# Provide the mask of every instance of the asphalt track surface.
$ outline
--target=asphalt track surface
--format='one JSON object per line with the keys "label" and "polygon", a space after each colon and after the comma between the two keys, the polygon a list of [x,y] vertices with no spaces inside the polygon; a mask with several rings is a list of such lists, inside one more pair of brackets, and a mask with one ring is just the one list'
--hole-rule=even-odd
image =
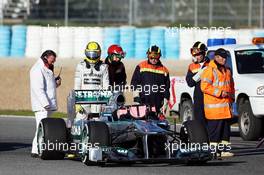
{"label": "asphalt track surface", "polygon": [[112,164],[105,167],[91,166],[87,166],[76,160],[59,160],[47,161],[36,159],[30,157],[31,144],[35,128],[35,122],[34,118],[4,117],[0,117],[0,175],[50,175],[48,174],[57,175],[75,175],[79,174],[104,175],[163,175],[172,174],[174,175],[178,174],[195,175],[200,174],[207,175],[223,175],[230,174],[235,175],[250,174],[254,174],[256,175],[264,173],[264,146],[259,149],[254,148],[258,142],[248,142],[242,141],[240,137],[236,136],[232,136],[232,149],[236,156],[227,159],[211,161],[202,166],[172,165],[160,163],[158,164],[144,164],[126,165]]}

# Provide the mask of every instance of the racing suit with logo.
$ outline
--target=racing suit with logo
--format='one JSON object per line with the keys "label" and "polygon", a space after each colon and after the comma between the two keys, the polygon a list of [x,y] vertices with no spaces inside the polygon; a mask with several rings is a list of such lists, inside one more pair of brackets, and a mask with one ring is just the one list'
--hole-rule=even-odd
{"label": "racing suit with logo", "polygon": [[[88,61],[84,60],[79,63],[76,68],[75,74],[74,85],[74,89],[77,90],[107,90],[109,87],[109,83],[108,66],[101,61],[98,62],[94,64],[90,64]],[[93,105],[83,105],[81,106],[86,114],[96,114],[100,113],[100,111],[101,105],[95,105],[91,104]]]}

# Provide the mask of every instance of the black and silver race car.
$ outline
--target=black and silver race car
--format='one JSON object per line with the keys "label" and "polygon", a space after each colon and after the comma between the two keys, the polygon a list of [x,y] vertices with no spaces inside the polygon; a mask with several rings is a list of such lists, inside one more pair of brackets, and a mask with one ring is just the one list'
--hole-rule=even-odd
{"label": "black and silver race car", "polygon": [[[70,93],[68,107],[68,118],[66,122],[62,119],[48,118],[42,120],[38,128],[38,140],[39,156],[43,159],[63,159],[66,153],[72,154],[81,159],[82,162],[88,165],[111,163],[142,163],[146,162],[175,163],[204,163],[212,159],[212,155],[209,149],[203,149],[206,144],[208,145],[208,138],[206,130],[199,122],[193,121],[187,121],[182,125],[180,134],[176,132],[176,125],[173,131],[168,121],[164,118],[159,117],[154,108],[146,105],[124,105],[124,96],[120,93],[114,93],[110,91],[98,91],[76,90]],[[83,118],[76,118],[75,105],[85,105],[89,104],[101,104],[101,111],[99,115],[94,115],[88,114]]]}

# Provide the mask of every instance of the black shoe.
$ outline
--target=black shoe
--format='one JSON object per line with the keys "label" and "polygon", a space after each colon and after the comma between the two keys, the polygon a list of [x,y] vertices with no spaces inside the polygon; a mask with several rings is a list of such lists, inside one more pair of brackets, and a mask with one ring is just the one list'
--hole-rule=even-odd
{"label": "black shoe", "polygon": [[39,155],[35,153],[31,153],[31,157],[34,158],[39,158]]}

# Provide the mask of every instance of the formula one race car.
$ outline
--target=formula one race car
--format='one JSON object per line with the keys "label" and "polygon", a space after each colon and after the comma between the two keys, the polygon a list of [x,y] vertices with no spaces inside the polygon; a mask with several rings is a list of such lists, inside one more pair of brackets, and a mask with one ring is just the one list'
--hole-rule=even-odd
{"label": "formula one race car", "polygon": [[[188,121],[183,124],[180,133],[176,133],[176,128],[173,132],[169,123],[165,118],[159,116],[156,112],[155,108],[147,105],[124,105],[124,96],[120,93],[116,93],[109,91],[100,91],[77,90],[70,92],[68,107],[68,118],[66,123],[63,119],[49,118],[43,119],[40,123],[38,130],[38,146],[41,159],[63,159],[66,153],[72,154],[81,159],[83,163],[89,165],[111,163],[109,162],[121,163],[156,162],[165,163],[163,162],[174,163],[204,163],[212,159],[212,155],[210,149],[202,149],[202,145],[208,144],[208,138],[206,130],[199,122],[193,121]],[[95,105],[101,104],[101,111],[99,115],[86,114],[84,118],[76,117],[75,105]]]}

